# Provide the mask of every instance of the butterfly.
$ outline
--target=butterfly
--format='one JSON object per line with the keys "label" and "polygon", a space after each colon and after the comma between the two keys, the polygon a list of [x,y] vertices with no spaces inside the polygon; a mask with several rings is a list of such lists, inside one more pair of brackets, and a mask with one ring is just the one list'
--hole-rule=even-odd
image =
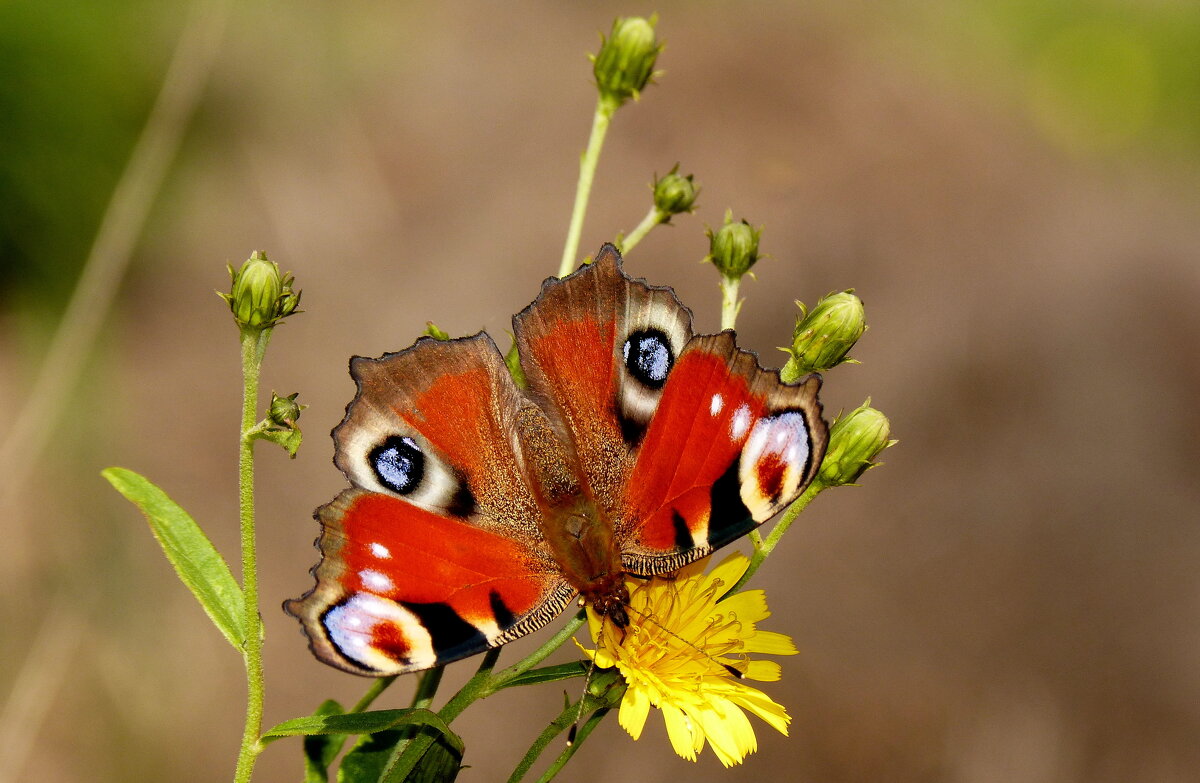
{"label": "butterfly", "polygon": [[335,463],[353,485],[315,513],[322,526],[315,588],[283,606],[301,622],[317,658],[357,675],[381,676],[426,669],[482,652],[537,630],[577,599],[622,629],[629,623],[624,575],[666,575],[747,534],[796,499],[816,474],[829,438],[818,397],[821,379],[815,374],[789,385],[735,344],[733,331],[695,336],[690,312],[669,289],[627,277],[617,248],[606,243],[593,262],[563,279],[546,279],[538,298],[512,320],[526,387],[517,385],[496,345],[486,333],[450,340],[422,337],[405,350],[375,359],[354,357],[349,366],[358,391],[334,433]]}

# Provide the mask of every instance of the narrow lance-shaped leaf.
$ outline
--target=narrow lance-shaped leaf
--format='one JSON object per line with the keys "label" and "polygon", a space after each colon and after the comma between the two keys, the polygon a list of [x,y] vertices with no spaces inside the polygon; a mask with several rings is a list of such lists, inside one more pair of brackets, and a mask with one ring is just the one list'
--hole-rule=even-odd
{"label": "narrow lance-shaped leaf", "polygon": [[149,480],[130,470],[115,467],[104,470],[102,474],[116,490],[137,506],[147,518],[153,533],[184,584],[191,590],[213,622],[235,648],[241,650],[246,637],[244,625],[244,597],[226,562],[191,516]]}
{"label": "narrow lance-shaped leaf", "polygon": [[[327,734],[305,736],[303,742],[305,783],[328,783],[328,768],[344,744],[345,735]],[[314,713],[315,716],[324,716],[345,713],[343,708],[336,700],[325,700]]]}

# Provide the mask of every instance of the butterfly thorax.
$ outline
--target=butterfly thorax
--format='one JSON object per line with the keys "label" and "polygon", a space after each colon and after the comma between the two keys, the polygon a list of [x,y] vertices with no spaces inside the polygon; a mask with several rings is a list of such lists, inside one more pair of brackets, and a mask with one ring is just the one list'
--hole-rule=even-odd
{"label": "butterfly thorax", "polygon": [[541,509],[539,527],[564,575],[585,601],[603,615],[610,616],[619,626],[626,617],[624,607],[630,599],[624,585],[624,574],[619,551],[613,539],[613,525],[593,498],[574,459],[543,412],[532,404],[518,411],[515,429],[533,493]]}

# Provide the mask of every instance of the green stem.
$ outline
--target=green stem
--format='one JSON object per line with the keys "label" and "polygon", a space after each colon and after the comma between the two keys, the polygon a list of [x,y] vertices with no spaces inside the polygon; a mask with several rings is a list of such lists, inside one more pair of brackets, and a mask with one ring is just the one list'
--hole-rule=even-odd
{"label": "green stem", "polygon": [[567,706],[541,733],[527,751],[522,759],[508,779],[508,783],[518,783],[525,775],[551,742],[574,722],[579,710],[579,702]]}
{"label": "green stem", "polygon": [[594,713],[580,729],[577,734],[574,742],[568,745],[554,762],[539,779],[538,783],[549,783],[567,763],[584,741],[605,716],[611,708],[601,708]]}
{"label": "green stem", "polygon": [[773,550],[792,523],[807,506],[826,486],[819,481],[814,481],[785,511],[778,522],[764,541],[760,539],[755,540],[754,552],[747,570],[738,581],[724,595],[731,595],[740,590],[754,574]]}
{"label": "green stem", "polygon": [[720,287],[722,294],[722,305],[721,326],[722,330],[729,329],[734,329],[737,316],[740,309],[740,303],[738,299],[738,294],[740,283],[740,278],[733,278],[722,275],[720,283]]}
{"label": "green stem", "polygon": [[444,666],[437,666],[422,673],[411,705],[411,709],[427,709],[431,704],[440,684],[444,670]]}
{"label": "green stem", "polygon": [[349,713],[360,713],[364,711],[394,682],[398,675],[394,675],[376,679],[367,691],[349,711]]}
{"label": "green stem", "polygon": [[258,392],[261,363],[270,335],[270,329],[258,331],[245,330],[241,336],[241,349],[243,384],[243,400],[242,419],[239,441],[239,506],[246,641],[243,650],[248,687],[245,726],[235,774],[235,783],[248,783],[251,779],[255,762],[262,748],[258,740],[261,730],[264,694],[262,655],[262,625],[259,610],[255,529],[253,440],[251,434],[257,422]]}
{"label": "green stem", "polygon": [[571,273],[575,267],[584,218],[587,208],[594,177],[607,129],[620,103],[602,95],[597,102],[588,144],[580,162],[580,170],[575,200],[559,270],[558,277],[562,278]]}
{"label": "green stem", "polygon": [[492,679],[494,686],[489,693],[499,690],[508,682],[536,666],[571,638],[586,621],[586,612],[580,611],[558,632],[545,643],[524,659],[496,675]]}
{"label": "green stem", "polygon": [[652,206],[650,210],[638,225],[621,242],[621,253],[627,254],[654,228],[658,225],[664,223],[669,216],[659,210],[656,206]]}
{"label": "green stem", "polygon": [[804,373],[801,371],[799,363],[794,355],[790,355],[788,360],[779,371],[780,379],[783,383],[790,384],[794,383],[800,379]]}

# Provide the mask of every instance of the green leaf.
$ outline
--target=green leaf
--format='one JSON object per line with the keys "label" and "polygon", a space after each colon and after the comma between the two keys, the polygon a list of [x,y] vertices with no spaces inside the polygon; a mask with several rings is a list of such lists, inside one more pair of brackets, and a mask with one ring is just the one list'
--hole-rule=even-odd
{"label": "green leaf", "polygon": [[[328,783],[328,767],[344,745],[345,735],[327,734],[305,736],[303,742],[305,783]],[[326,700],[312,713],[317,716],[324,716],[344,713],[344,708],[335,700]]]}
{"label": "green leaf", "polygon": [[502,685],[501,689],[505,688],[565,680],[585,675],[587,670],[587,662],[579,661],[569,663],[539,668],[528,671]]}
{"label": "green leaf", "polygon": [[427,725],[439,733],[454,736],[448,725],[435,713],[426,709],[393,709],[356,713],[321,715],[317,714],[287,720],[273,727],[264,733],[261,742],[265,745],[285,737],[334,734],[369,734],[410,725],[420,726]]}
{"label": "green leaf", "polygon": [[149,480],[130,470],[114,467],[101,472],[115,489],[136,505],[146,517],[156,538],[184,584],[191,590],[214,623],[236,649],[241,650],[246,639],[244,615],[245,609],[244,597],[226,562],[191,516]]}

